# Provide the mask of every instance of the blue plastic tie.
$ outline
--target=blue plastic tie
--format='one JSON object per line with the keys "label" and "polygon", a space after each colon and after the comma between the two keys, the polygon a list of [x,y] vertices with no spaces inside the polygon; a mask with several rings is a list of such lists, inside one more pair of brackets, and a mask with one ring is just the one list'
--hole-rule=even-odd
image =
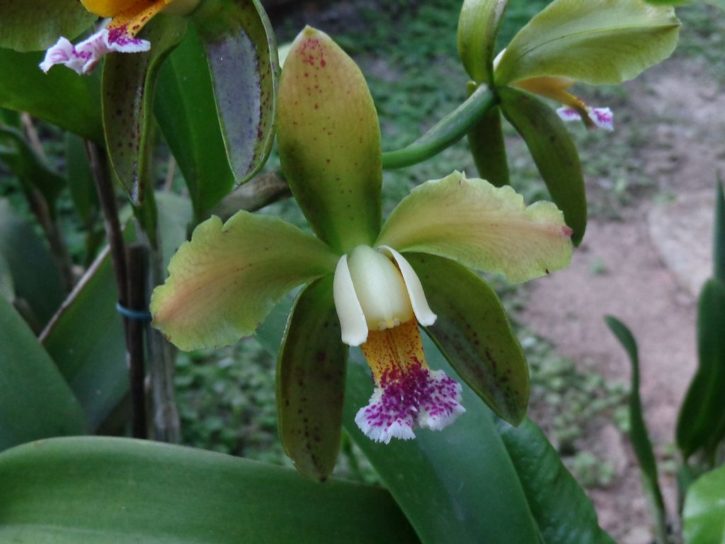
{"label": "blue plastic tie", "polygon": [[132,320],[148,322],[152,321],[152,316],[150,312],[146,311],[131,310],[131,309],[124,307],[120,302],[116,304],[116,308],[119,314],[128,319]]}

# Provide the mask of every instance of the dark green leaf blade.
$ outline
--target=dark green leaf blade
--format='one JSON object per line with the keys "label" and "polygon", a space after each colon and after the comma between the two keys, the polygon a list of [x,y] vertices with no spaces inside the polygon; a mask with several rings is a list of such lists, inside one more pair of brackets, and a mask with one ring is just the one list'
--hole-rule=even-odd
{"label": "dark green leaf blade", "polygon": [[468,133],[468,142],[478,171],[481,178],[486,180],[498,187],[509,184],[509,171],[505,144],[502,126],[500,109],[496,107],[489,110],[479,122],[475,124]]}
{"label": "dark green leaf blade", "polygon": [[71,40],[92,24],[97,17],[84,9],[77,0],[0,0],[0,47],[12,49],[19,51],[35,51],[45,49],[54,43],[62,36]]}
{"label": "dark green leaf blade", "polygon": [[684,536],[685,544],[725,544],[725,467],[720,467],[701,476],[689,489],[685,501],[683,513]]}
{"label": "dark green leaf blade", "polygon": [[58,67],[45,74],[37,67],[42,60],[42,53],[20,53],[7,49],[0,49],[0,73],[13,76],[0,78],[0,106],[11,110],[28,112],[33,116],[57,125],[89,139],[100,142],[103,137],[101,117],[99,78],[95,75],[82,77],[67,69]]}
{"label": "dark green leaf blade", "polygon": [[159,16],[154,19],[145,30],[144,36],[151,42],[151,50],[146,53],[108,55],[104,66],[102,87],[103,95],[103,122],[107,149],[111,165],[116,176],[129,193],[135,204],[143,201],[149,174],[149,131],[152,125],[152,110],[156,79],[162,62],[182,38],[187,25],[183,18],[171,16]]}
{"label": "dark green leaf blade", "polygon": [[541,430],[527,418],[522,424],[515,428],[504,422],[499,422],[498,429],[515,467],[545,544],[615,544],[611,537],[599,527],[596,512],[589,498],[563,464],[558,454]]}
{"label": "dark green leaf blade", "polygon": [[13,308],[4,298],[0,297],[0,450],[41,438],[86,433],[85,422],[81,407],[51,359],[40,345],[32,332]]}
{"label": "dark green leaf blade", "polygon": [[90,227],[98,211],[98,200],[88,158],[85,149],[83,139],[69,132],[66,136],[66,165],[68,186],[77,213],[83,222]]}
{"label": "dark green leaf blade", "polygon": [[717,184],[715,223],[713,258],[714,264],[714,277],[725,284],[725,190],[723,187],[723,182],[719,180]]}
{"label": "dark green leaf blade", "polygon": [[505,87],[498,90],[504,114],[525,141],[554,202],[563,211],[567,223],[574,231],[572,239],[575,244],[579,244],[583,238],[587,221],[587,206],[584,180],[577,150],[563,123],[550,108],[532,95],[510,88]]}
{"label": "dark green leaf blade", "polygon": [[423,285],[429,304],[438,317],[434,325],[425,329],[459,375],[500,417],[515,424],[519,423],[525,416],[529,397],[529,374],[526,359],[496,293],[480,278],[464,267],[450,260],[430,255],[416,254],[405,254],[407,258],[416,271]]}
{"label": "dark green leaf blade", "polygon": [[676,430],[677,443],[686,459],[701,448],[711,452],[725,436],[725,415],[722,394],[725,389],[725,305],[725,283],[715,279],[709,279],[701,291],[698,306],[698,320],[697,327],[699,363],[696,373],[689,387],[679,413]]}
{"label": "dark green leaf blade", "polygon": [[238,544],[242,542],[320,544],[390,542],[411,543],[416,541],[411,529],[388,494],[380,489],[336,481],[322,485],[307,481],[289,470],[220,454],[145,441],[105,438],[73,438],[43,441],[9,451],[0,456],[0,520],[0,541],[30,544],[77,544],[82,541],[100,544],[160,543],[167,544]]}
{"label": "dark green leaf blade", "polygon": [[341,341],[341,331],[332,296],[332,277],[328,276],[309,285],[299,297],[292,311],[283,342],[277,369],[277,399],[280,436],[286,452],[301,473],[320,480],[326,480],[334,468],[340,448],[347,348]]}
{"label": "dark green leaf blade", "polygon": [[271,24],[259,0],[205,0],[194,13],[193,18],[206,53],[216,102],[217,112],[228,159],[238,184],[248,180],[262,167],[270,152],[274,137],[274,124],[278,73],[279,69],[275,39]]}

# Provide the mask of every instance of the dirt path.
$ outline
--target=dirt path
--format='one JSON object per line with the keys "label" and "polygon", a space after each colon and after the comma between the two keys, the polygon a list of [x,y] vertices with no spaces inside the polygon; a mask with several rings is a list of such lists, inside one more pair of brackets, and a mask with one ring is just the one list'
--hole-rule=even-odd
{"label": "dirt path", "polygon": [[[627,322],[639,340],[642,369],[642,394],[653,441],[660,457],[672,442],[677,410],[694,369],[696,358],[695,333],[696,293],[709,271],[713,187],[717,169],[725,173],[725,114],[725,97],[718,93],[718,85],[704,78],[702,67],[676,61],[659,67],[629,86],[632,112],[653,126],[644,148],[637,150],[644,172],[656,182],[658,194],[671,193],[674,202],[658,205],[655,198],[644,199],[625,211],[623,220],[615,222],[591,221],[584,243],[568,269],[536,282],[521,320],[554,344],[558,352],[575,360],[583,368],[592,369],[616,381],[629,381],[629,368],[625,355],[602,321],[605,314],[613,314]],[[608,489],[591,491],[602,523],[621,544],[643,544],[651,541],[647,525],[646,507],[632,453],[626,438],[609,426],[598,430],[591,439],[607,448],[603,456],[618,452],[622,458],[615,483]],[[674,476],[665,473],[662,479],[672,509],[675,501]]]}

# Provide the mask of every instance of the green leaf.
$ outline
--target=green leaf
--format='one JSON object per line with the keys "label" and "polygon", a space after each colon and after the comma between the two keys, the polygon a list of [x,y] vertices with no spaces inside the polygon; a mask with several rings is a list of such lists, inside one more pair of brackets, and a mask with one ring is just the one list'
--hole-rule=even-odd
{"label": "green leaf", "polygon": [[229,163],[238,183],[246,182],[263,166],[270,152],[274,138],[274,126],[278,65],[276,43],[271,24],[259,0],[205,0],[193,14],[193,19],[205,50],[216,102],[218,117]]}
{"label": "green leaf", "polygon": [[22,544],[77,544],[82,541],[103,544],[157,543],[162,544],[238,544],[242,542],[319,544],[347,542],[354,544],[378,542],[416,543],[413,532],[388,494],[380,489],[333,480],[322,485],[304,480],[290,470],[215,453],[146,441],[106,438],[73,438],[48,440],[17,448],[0,455],[0,517],[0,541]]}
{"label": "green leaf", "polygon": [[142,203],[149,182],[150,154],[149,131],[152,125],[152,110],[156,80],[161,63],[182,38],[187,25],[183,18],[171,16],[158,16],[145,28],[144,37],[151,42],[151,50],[146,53],[109,55],[104,65],[102,86],[103,94],[103,120],[106,144],[111,165],[116,176],[127,190],[135,203]]}
{"label": "green leaf", "polygon": [[452,259],[467,267],[505,275],[510,282],[525,281],[567,266],[571,257],[570,229],[564,224],[561,212],[550,202],[538,202],[527,207],[521,197],[509,186],[498,188],[481,179],[467,179],[461,172],[455,172],[445,178],[421,184],[399,203],[386,222],[376,245],[388,245],[402,252],[420,252]]}
{"label": "green leaf", "polygon": [[296,39],[286,60],[280,83],[277,120],[280,156],[284,173],[295,197],[318,236],[337,250],[346,251],[358,245],[370,245],[379,231],[380,217],[382,172],[380,154],[380,131],[375,107],[364,78],[356,64],[329,36],[308,26]]}
{"label": "green leaf", "polygon": [[4,298],[0,297],[0,450],[37,439],[55,436],[85,433],[85,422],[81,408],[70,389],[48,355],[40,345],[32,332],[13,308]]}
{"label": "green leaf", "polygon": [[704,474],[688,489],[683,512],[683,533],[685,544],[725,544],[725,466]]}
{"label": "green leaf", "polygon": [[20,53],[7,49],[0,49],[0,73],[11,74],[13,76],[0,78],[0,107],[27,112],[33,116],[57,125],[89,139],[100,142],[102,138],[99,80],[97,76],[82,77],[66,69],[56,68],[45,74],[37,67],[44,57],[40,53]]}
{"label": "green leaf", "polygon": [[685,458],[702,449],[713,452],[718,444],[725,436],[725,412],[722,408],[722,393],[725,389],[725,326],[725,283],[714,278],[705,283],[699,297],[697,330],[699,359],[697,371],[689,387],[679,413],[676,430],[677,443]]}
{"label": "green leaf", "polygon": [[563,212],[567,224],[574,231],[572,239],[577,246],[583,238],[587,222],[587,207],[585,183],[577,150],[564,124],[554,111],[532,95],[509,88],[503,88],[498,90],[501,98],[504,115],[524,139],[554,202]]}
{"label": "green leaf", "polygon": [[585,492],[565,467],[556,451],[551,445],[541,430],[527,418],[521,425],[515,428],[503,422],[499,422],[499,432],[511,458],[523,487],[530,507],[538,525],[543,544],[614,544],[612,538],[599,527],[596,512]]}
{"label": "green leaf", "polygon": [[501,86],[539,76],[565,77],[591,84],[617,84],[635,77],[645,70],[669,57],[676,47],[679,33],[679,22],[672,7],[653,7],[643,0],[555,0],[539,13],[512,39],[495,71],[496,84]]}
{"label": "green leaf", "polygon": [[613,316],[606,316],[605,321],[610,330],[621,344],[627,353],[632,367],[631,386],[629,402],[630,438],[642,473],[644,485],[656,523],[658,538],[661,542],[668,542],[665,506],[658,480],[658,468],[652,445],[649,436],[640,396],[640,376],[638,350],[636,340],[627,326]]}
{"label": "green leaf", "polygon": [[35,321],[32,325],[42,327],[53,314],[63,299],[63,286],[60,274],[47,247],[29,223],[15,213],[7,200],[0,199],[0,253],[6,260],[14,281],[16,298],[25,301],[31,310]]}
{"label": "green leaf", "polygon": [[4,298],[8,303],[13,303],[15,296],[15,289],[12,274],[9,265],[4,257],[0,252],[0,297]]}
{"label": "green leaf", "polygon": [[509,0],[464,0],[461,11],[458,26],[457,41],[459,55],[469,76],[477,82],[493,83],[493,59],[499,25]]}
{"label": "green leaf", "polygon": [[405,254],[408,260],[415,270],[422,284],[431,308],[438,316],[435,324],[425,329],[451,365],[472,390],[484,400],[492,410],[505,420],[518,424],[525,416],[529,395],[529,375],[526,359],[496,293],[482,280],[464,267],[452,261],[438,257],[418,254]]}
{"label": "green leaf", "polygon": [[154,289],[151,305],[155,325],[179,348],[185,350],[226,345],[252,333],[280,298],[294,287],[333,271],[337,260],[336,255],[320,241],[277,218],[240,211],[224,224],[218,217],[209,218],[195,229],[191,241],[183,244],[169,265],[169,277],[164,285]]}
{"label": "green leaf", "polygon": [[509,173],[504,136],[502,131],[501,114],[500,109],[496,107],[488,111],[484,116],[468,133],[468,142],[480,177],[499,187],[509,184]]}
{"label": "green leaf", "polygon": [[715,222],[715,230],[713,239],[714,247],[713,251],[714,273],[714,277],[725,284],[725,191],[722,180],[717,182],[717,188]]}
{"label": "green leaf", "polygon": [[383,169],[395,169],[410,166],[424,161],[433,157],[465,136],[483,117],[485,113],[495,106],[496,100],[493,93],[483,84],[477,88],[465,101],[414,142],[402,149],[385,152],[382,156]]}
{"label": "green leaf", "polygon": [[321,480],[327,479],[334,468],[340,447],[347,347],[341,342],[341,331],[332,296],[332,276],[327,276],[306,288],[297,300],[291,314],[283,340],[277,367],[277,400],[280,436],[287,455],[293,460],[298,471],[308,476]]}
{"label": "green leaf", "polygon": [[86,153],[83,139],[71,133],[66,133],[66,167],[68,184],[75,209],[82,221],[89,227],[98,214],[98,199],[88,158]]}
{"label": "green leaf", "polygon": [[84,9],[77,0],[0,0],[0,20],[2,24],[0,28],[0,47],[12,49],[19,51],[34,51],[46,49],[53,44],[62,36],[72,39],[92,24],[97,17]]}
{"label": "green leaf", "polygon": [[155,114],[162,132],[177,162],[185,180],[194,209],[194,215],[197,222],[206,218],[209,211],[231,191],[235,182],[227,156],[219,123],[213,121],[217,116],[212,84],[207,65],[206,55],[194,27],[190,26],[183,41],[171,54],[160,70],[155,105]]}

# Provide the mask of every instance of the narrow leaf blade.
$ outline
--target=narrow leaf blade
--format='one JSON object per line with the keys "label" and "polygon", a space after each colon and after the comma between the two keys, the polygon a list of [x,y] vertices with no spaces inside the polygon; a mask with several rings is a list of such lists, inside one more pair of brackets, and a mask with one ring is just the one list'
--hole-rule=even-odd
{"label": "narrow leaf blade", "polygon": [[499,187],[509,184],[509,173],[507,157],[501,119],[501,112],[498,107],[490,110],[483,117],[468,133],[468,142],[480,177]]}

